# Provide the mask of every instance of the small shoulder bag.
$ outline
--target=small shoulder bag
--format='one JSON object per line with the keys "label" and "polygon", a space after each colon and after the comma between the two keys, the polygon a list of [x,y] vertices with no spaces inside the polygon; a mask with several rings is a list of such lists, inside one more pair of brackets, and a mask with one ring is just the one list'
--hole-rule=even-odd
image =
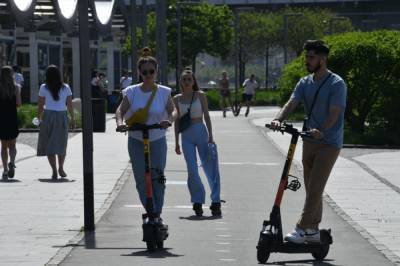
{"label": "small shoulder bag", "polygon": [[181,118],[180,116],[179,123],[178,132],[180,133],[184,131],[190,127],[191,123],[191,117],[190,112],[194,96],[194,92],[193,92],[191,100],[187,113],[185,113]]}
{"label": "small shoulder bag", "polygon": [[309,111],[307,116],[304,118],[303,123],[302,131],[307,131],[308,129],[308,121],[311,116],[312,112],[314,106],[320,90],[331,75],[331,73],[328,74],[328,75],[318,88],[315,94]]}

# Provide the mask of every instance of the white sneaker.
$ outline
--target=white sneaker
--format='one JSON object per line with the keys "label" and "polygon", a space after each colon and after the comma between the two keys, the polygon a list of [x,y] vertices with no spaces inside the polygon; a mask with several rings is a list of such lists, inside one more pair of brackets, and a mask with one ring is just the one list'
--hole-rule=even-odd
{"label": "white sneaker", "polygon": [[287,241],[298,244],[301,244],[305,242],[306,240],[306,236],[305,231],[304,231],[301,229],[296,227],[292,232],[287,234],[284,239]]}
{"label": "white sneaker", "polygon": [[320,231],[317,229],[307,229],[305,230],[306,242],[320,242]]}

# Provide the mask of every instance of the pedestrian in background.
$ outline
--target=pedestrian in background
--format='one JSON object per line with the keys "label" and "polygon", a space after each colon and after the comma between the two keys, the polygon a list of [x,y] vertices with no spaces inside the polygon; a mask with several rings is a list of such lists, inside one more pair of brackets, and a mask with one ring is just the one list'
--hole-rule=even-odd
{"label": "pedestrian in background", "polygon": [[[214,165],[216,159],[216,148],[213,137],[211,121],[208,108],[208,104],[206,96],[199,88],[194,74],[191,70],[187,69],[181,74],[180,81],[181,94],[174,96],[174,102],[180,118],[175,123],[175,150],[178,155],[182,154],[179,142],[179,134],[181,133],[182,148],[187,167],[188,175],[188,186],[194,211],[197,216],[202,216],[203,212],[202,206],[205,202],[205,190],[199,174],[198,169],[196,149],[198,153],[211,190],[211,204],[210,208],[213,215],[217,216],[221,215],[220,190],[220,176],[218,167]],[[183,121],[187,115],[190,120]],[[188,124],[184,127],[182,123]]]}
{"label": "pedestrian in background", "polygon": [[132,72],[131,74],[128,70],[124,69],[122,72],[122,75],[120,79],[120,90],[122,91],[129,86],[132,85]]}
{"label": "pedestrian in background", "polygon": [[13,67],[15,83],[17,83],[20,87],[22,89],[24,85],[24,78],[21,72],[21,70],[19,66],[18,65],[14,65]]}
{"label": "pedestrian in background", "polygon": [[231,100],[231,95],[229,87],[229,80],[227,76],[227,72],[225,71],[223,71],[221,75],[223,76],[219,79],[218,88],[219,86],[220,100],[220,105],[221,109],[223,112],[223,117],[226,117],[226,114],[227,102],[231,108],[232,112],[234,111],[233,106]]}
{"label": "pedestrian in background", "polygon": [[[58,175],[64,179],[67,175],[64,169],[64,163],[66,155],[68,136],[68,120],[67,109],[70,114],[70,125],[73,129],[75,126],[75,120],[72,105],[72,93],[68,84],[63,83],[61,74],[58,68],[54,65],[50,65],[46,71],[46,82],[40,86],[38,104],[38,117],[40,121],[40,130],[38,142],[37,153],[38,156],[47,156],[50,165],[52,169],[52,179],[57,181]],[[58,171],[57,169],[56,156],[58,160]]]}
{"label": "pedestrian in background", "polygon": [[249,78],[245,80],[243,84],[244,90],[243,94],[242,95],[242,101],[239,106],[236,116],[240,114],[241,107],[242,107],[244,103],[246,105],[246,109],[245,116],[247,117],[249,113],[251,104],[254,96],[255,96],[256,90],[259,86],[259,85],[255,79],[255,75],[251,74]]}
{"label": "pedestrian in background", "polygon": [[21,87],[15,82],[13,69],[9,66],[5,66],[1,68],[0,77],[0,117],[1,125],[0,129],[1,151],[1,155],[3,167],[3,171],[2,176],[3,180],[7,180],[9,178],[13,178],[15,174],[15,160],[17,151],[16,148],[16,139],[19,133],[18,126],[17,109],[21,104]]}

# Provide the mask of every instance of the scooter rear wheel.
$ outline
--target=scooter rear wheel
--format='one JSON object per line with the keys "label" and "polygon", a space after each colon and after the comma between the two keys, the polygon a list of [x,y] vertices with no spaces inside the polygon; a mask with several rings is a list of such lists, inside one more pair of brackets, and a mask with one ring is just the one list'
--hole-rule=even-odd
{"label": "scooter rear wheel", "polygon": [[266,234],[262,233],[260,235],[259,241],[257,247],[257,259],[259,263],[264,264],[266,263],[270,255],[272,238],[272,233],[268,231]]}
{"label": "scooter rear wheel", "polygon": [[150,253],[151,252],[155,251],[156,247],[156,242],[154,241],[147,241],[146,243],[147,249]]}
{"label": "scooter rear wheel", "polygon": [[157,241],[157,243],[156,244],[158,249],[163,249],[164,247],[164,241]]}
{"label": "scooter rear wheel", "polygon": [[320,232],[321,242],[321,246],[319,252],[316,252],[312,253],[312,256],[318,261],[322,261],[327,255],[329,253],[330,245],[332,242],[332,238],[330,234],[331,233],[326,230],[321,230]]}

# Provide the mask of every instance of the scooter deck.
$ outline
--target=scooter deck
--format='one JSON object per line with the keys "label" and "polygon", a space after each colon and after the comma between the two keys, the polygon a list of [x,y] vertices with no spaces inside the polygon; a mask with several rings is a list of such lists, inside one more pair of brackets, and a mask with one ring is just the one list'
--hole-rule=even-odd
{"label": "scooter deck", "polygon": [[273,245],[271,249],[271,252],[285,253],[315,253],[320,251],[326,244],[320,243],[308,243],[298,244],[285,241],[281,244]]}

